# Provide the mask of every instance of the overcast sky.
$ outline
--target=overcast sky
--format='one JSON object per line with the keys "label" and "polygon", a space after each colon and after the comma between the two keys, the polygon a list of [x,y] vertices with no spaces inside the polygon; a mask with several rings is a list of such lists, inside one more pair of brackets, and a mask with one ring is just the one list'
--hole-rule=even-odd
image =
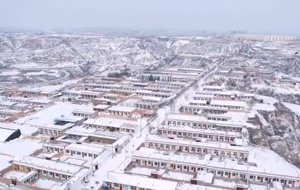
{"label": "overcast sky", "polygon": [[190,30],[203,30],[219,32],[234,30],[246,30],[250,33],[274,33],[293,34],[300,35],[300,0],[0,0],[0,32],[2,27],[20,27],[45,29],[66,28],[117,28],[140,29],[167,29]]}

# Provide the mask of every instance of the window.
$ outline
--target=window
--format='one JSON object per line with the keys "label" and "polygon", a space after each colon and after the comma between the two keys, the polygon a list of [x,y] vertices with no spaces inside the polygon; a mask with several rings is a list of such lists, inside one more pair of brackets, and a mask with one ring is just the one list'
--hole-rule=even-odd
{"label": "window", "polygon": [[115,187],[119,187],[119,184],[115,183],[112,185]]}

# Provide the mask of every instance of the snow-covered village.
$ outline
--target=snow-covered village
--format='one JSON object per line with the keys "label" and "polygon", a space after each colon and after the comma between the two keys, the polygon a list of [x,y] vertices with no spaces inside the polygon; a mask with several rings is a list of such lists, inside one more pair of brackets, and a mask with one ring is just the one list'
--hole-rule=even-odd
{"label": "snow-covered village", "polygon": [[0,190],[300,190],[300,0],[88,0],[0,0]]}
{"label": "snow-covered village", "polygon": [[300,104],[300,57],[296,52],[300,51],[299,41],[276,36],[266,37],[262,41],[243,36],[188,36],[154,37],[108,36],[93,34],[16,34],[1,33],[0,43],[0,189],[24,190],[28,189],[41,190],[171,190],[284,190],[299,189],[300,185]]}

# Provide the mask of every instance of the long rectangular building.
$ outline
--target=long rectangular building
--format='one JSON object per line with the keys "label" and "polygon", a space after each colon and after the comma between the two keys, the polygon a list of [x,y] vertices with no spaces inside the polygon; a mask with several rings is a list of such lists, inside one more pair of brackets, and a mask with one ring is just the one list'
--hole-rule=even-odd
{"label": "long rectangular building", "polygon": [[[207,129],[214,129],[226,131],[235,131],[240,132],[245,125],[245,124],[246,123],[229,121],[229,119],[224,117],[221,117],[217,115],[210,115],[206,117],[197,115],[177,114],[169,114],[163,124],[164,125],[178,127],[182,127],[186,126],[194,128]],[[210,120],[207,119],[209,118]],[[223,121],[226,120],[228,121]]]}
{"label": "long rectangular building", "polygon": [[241,133],[237,132],[224,131],[205,129],[199,129],[188,127],[182,127],[162,126],[158,126],[157,133],[159,135],[164,135],[170,138],[178,137],[181,138],[193,139],[197,141],[207,140],[209,141],[213,141],[226,142],[231,144],[235,144],[235,141],[242,138]]}
{"label": "long rectangular building", "polygon": [[233,160],[229,159],[210,159],[209,157],[201,158],[193,156],[181,155],[177,155],[171,154],[169,155],[151,151],[134,151],[132,155],[133,162],[138,165],[143,166],[165,169],[176,171],[187,172],[195,173],[199,171],[205,171],[213,174],[217,177],[235,179],[239,179],[247,181],[270,183],[275,181],[280,182],[282,185],[292,187],[300,187],[300,173],[289,173],[284,171],[272,170],[268,170],[268,169],[251,165],[243,165]]}
{"label": "long rectangular building", "polygon": [[173,140],[174,139],[163,138],[156,136],[150,136],[146,139],[145,146],[145,147],[149,148],[153,148],[161,150],[179,151],[184,152],[201,155],[210,154],[214,156],[226,157],[235,158],[241,159],[247,161],[249,153],[249,151],[242,147],[236,146],[232,146],[228,144],[222,143],[197,142],[179,139]]}

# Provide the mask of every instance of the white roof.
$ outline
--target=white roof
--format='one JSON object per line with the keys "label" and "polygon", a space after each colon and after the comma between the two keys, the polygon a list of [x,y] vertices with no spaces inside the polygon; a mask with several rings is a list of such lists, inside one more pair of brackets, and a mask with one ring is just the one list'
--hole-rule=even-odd
{"label": "white roof", "polygon": [[[179,114],[172,114],[168,115],[166,120],[175,121],[195,122],[199,122],[204,123],[204,122],[209,124],[222,125],[222,126],[226,125],[230,125],[233,127],[241,127],[245,125],[247,125],[246,124],[242,122],[232,121],[223,121],[209,120],[205,117],[201,115],[197,115]],[[209,115],[209,117],[214,117],[213,115]],[[218,117],[217,115],[216,117]]]}
{"label": "white roof", "polygon": [[230,100],[212,100],[211,103],[211,105],[215,105],[226,106],[239,106],[245,108],[249,107],[246,105],[248,104],[242,101]]}
{"label": "white roof", "polygon": [[213,173],[208,173],[204,171],[199,171],[197,174],[196,180],[197,179],[199,181],[206,182],[204,183],[212,184],[213,179],[214,175]]}
{"label": "white roof", "polygon": [[202,104],[207,105],[207,101],[205,100],[192,100],[191,99],[190,104],[194,103],[192,104],[197,104],[204,105]]}
{"label": "white roof", "polygon": [[13,161],[14,163],[32,167],[39,169],[50,171],[67,174],[69,175],[73,175],[81,169],[81,168],[77,166],[55,161],[47,160],[35,157],[28,156],[24,156],[22,157],[14,157]]}
{"label": "white roof", "polygon": [[31,98],[19,97],[12,97],[8,98],[8,100],[13,101],[27,101],[31,100]]}
{"label": "white roof", "polygon": [[224,89],[224,87],[222,86],[204,86],[203,89]]}
{"label": "white roof", "polygon": [[119,97],[119,95],[118,94],[108,93],[106,94],[102,95],[104,96],[109,97]]}
{"label": "white roof", "polygon": [[270,176],[278,176],[276,177],[282,176],[294,179],[299,179],[300,175],[300,173],[294,173],[288,172],[281,170],[277,170],[270,168],[266,168],[249,165],[243,165],[238,162],[238,161],[230,159],[231,158],[221,160],[217,158],[213,158],[211,159],[207,157],[201,158],[197,156],[180,155],[176,154],[170,154],[170,155],[159,153],[161,152],[155,151],[156,152],[151,151],[147,152],[148,151],[135,151],[131,154],[133,158],[140,158],[154,160],[159,160],[164,161],[170,163],[174,162],[184,164],[184,163],[188,165],[216,168],[223,169],[240,172],[252,174],[265,175],[263,174]]}
{"label": "white roof", "polygon": [[13,102],[5,101],[0,101],[0,105],[5,106],[11,106],[17,103]]}
{"label": "white roof", "polygon": [[47,104],[53,101],[45,98],[42,99],[32,99],[28,101],[31,103],[36,103]]}
{"label": "white roof", "polygon": [[64,125],[47,124],[43,125],[38,125],[38,128],[42,128],[45,129],[43,128],[51,129],[55,129],[61,131],[59,130],[64,130],[72,127],[74,124],[70,123],[68,123]]}
{"label": "white roof", "polygon": [[67,149],[73,151],[85,152],[95,154],[99,154],[97,155],[101,154],[104,150],[103,148],[94,146],[89,144],[90,145],[84,144],[76,144],[74,143],[69,145],[64,149]]}
{"label": "white roof", "polygon": [[193,128],[186,126],[181,127],[177,126],[178,127],[166,126],[158,126],[158,129],[166,129],[174,131],[190,133],[202,133],[216,135],[223,135],[228,136],[239,137],[242,135],[239,132],[225,131],[216,130],[206,129]]}
{"label": "white roof", "polygon": [[75,111],[74,109],[72,113],[74,114],[75,113],[91,114],[94,114],[96,112],[90,109],[75,109]]}
{"label": "white roof", "polygon": [[97,131],[97,129],[91,128],[85,128],[81,126],[76,126],[72,128],[67,130],[67,131],[64,132],[64,134],[71,134],[83,136],[88,136],[92,134]]}
{"label": "white roof", "polygon": [[136,90],[136,93],[149,93],[149,94],[153,92],[154,91],[148,90]]}
{"label": "white roof", "polygon": [[99,104],[95,106],[94,107],[94,108],[99,109],[105,109],[111,106],[109,105],[103,104]]}
{"label": "white roof", "polygon": [[197,142],[188,140],[180,139],[172,139],[164,138],[157,136],[156,136],[151,135],[147,137],[146,142],[150,142],[161,143],[171,144],[183,146],[187,146],[188,145],[190,146],[201,147],[199,146],[204,147],[212,149],[233,150],[231,151],[241,151],[247,153],[248,153],[247,149],[243,147],[235,146],[231,146],[231,145],[227,143],[223,143],[217,142],[219,143],[205,142],[206,143],[201,142]]}
{"label": "white roof", "polygon": [[127,112],[131,112],[135,110],[137,108],[133,107],[119,106],[113,106],[107,109],[110,111],[116,111]]}
{"label": "white roof", "polygon": [[9,136],[11,136],[16,130],[4,128],[1,127],[0,130],[0,142],[5,142]]}
{"label": "white roof", "polygon": [[147,96],[143,96],[142,99],[144,100],[157,101],[157,102],[161,101],[162,98],[160,97]]}
{"label": "white roof", "polygon": [[180,184],[180,186],[176,189],[179,190],[225,190],[222,188],[213,187],[200,185],[199,184],[195,185],[186,183],[182,184]]}
{"label": "white roof", "polygon": [[131,186],[148,189],[163,190],[175,190],[177,186],[178,183],[161,179],[157,179],[139,176],[137,175],[131,175],[122,173],[110,172],[107,174],[107,178],[103,181],[108,182],[109,182],[121,184]]}
{"label": "white roof", "polygon": [[197,94],[193,96],[196,98],[214,98],[214,95],[210,93],[208,94],[205,93],[201,94]]}
{"label": "white roof", "polygon": [[82,118],[84,117],[69,115],[62,115],[60,116],[56,118],[55,117],[55,121],[63,121],[73,123],[75,123],[85,118]]}
{"label": "white roof", "polygon": [[102,126],[117,127],[121,127],[123,125],[127,124],[132,125],[136,125],[138,124],[137,121],[128,120],[124,119],[120,119],[105,117],[100,117],[102,118],[93,119],[89,119],[84,122],[84,124],[97,125]]}

